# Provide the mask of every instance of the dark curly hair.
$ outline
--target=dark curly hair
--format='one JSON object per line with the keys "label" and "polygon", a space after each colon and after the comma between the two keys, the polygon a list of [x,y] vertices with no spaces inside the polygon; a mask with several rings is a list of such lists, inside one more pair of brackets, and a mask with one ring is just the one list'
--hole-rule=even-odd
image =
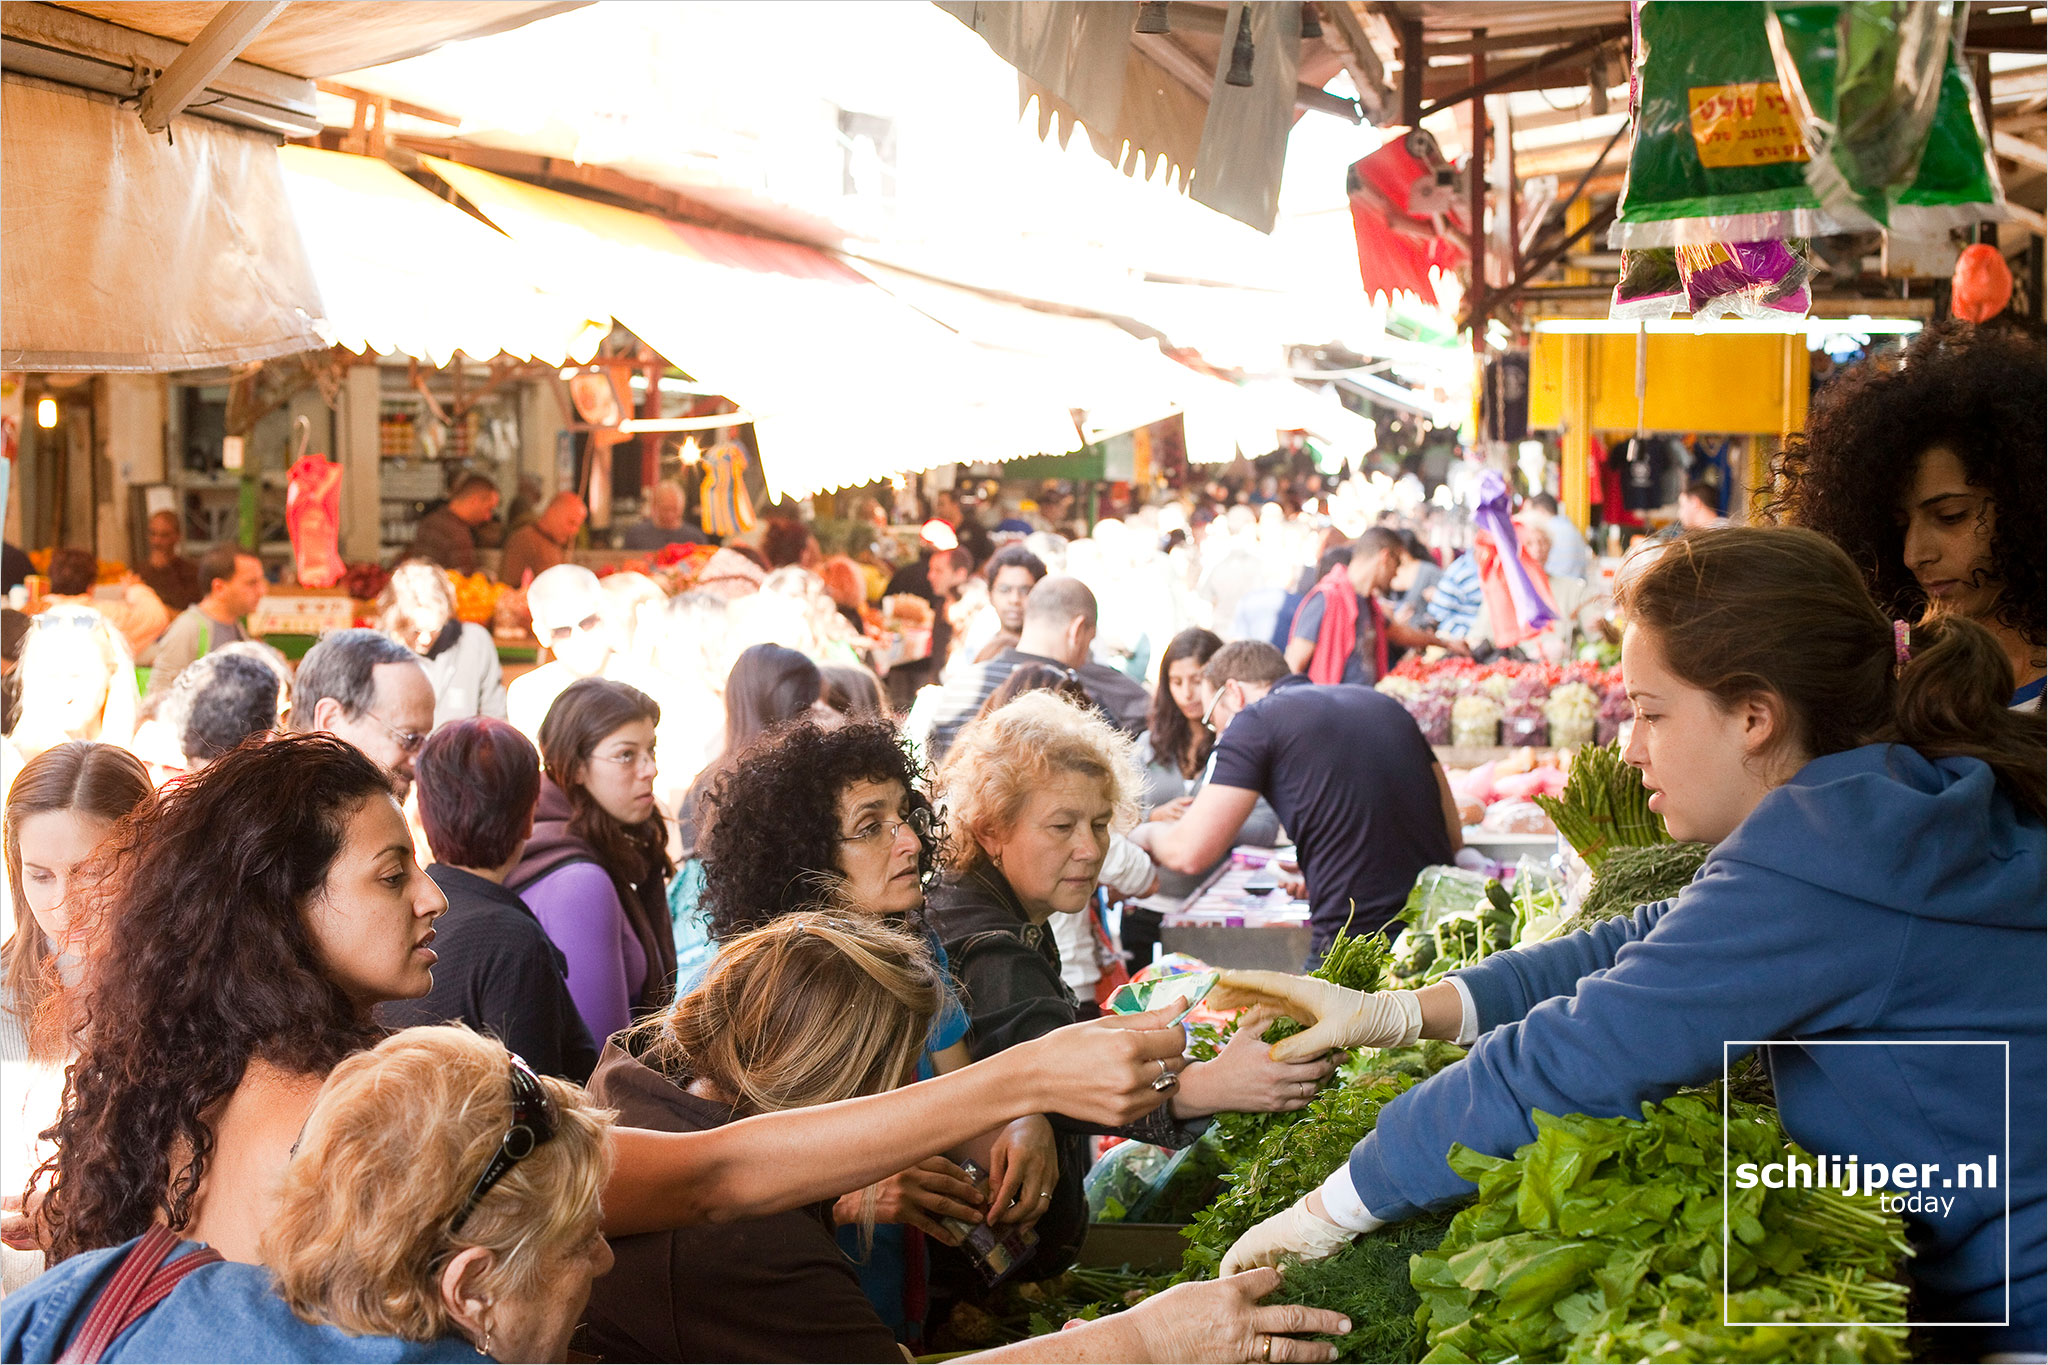
{"label": "dark curly hair", "polygon": [[[160,1216],[175,1231],[187,1226],[215,1144],[204,1113],[235,1090],[253,1059],[299,1074],[322,1074],[379,1035],[373,1021],[327,972],[304,914],[344,844],[349,820],[368,800],[391,799],[388,777],[353,745],[322,733],[237,748],[163,795],[149,820],[123,822],[106,845],[108,871],[87,906],[96,930],[80,1003],[81,1052],[71,1068],[54,1136],[58,1152],[36,1175],[51,1177],[42,1212],[52,1262],[138,1236]],[[189,1165],[172,1170],[173,1150],[189,1151]]]}
{"label": "dark curly hair", "polygon": [[1996,518],[1988,553],[2003,581],[1993,620],[2041,646],[2048,619],[2048,510],[2044,510],[2044,446],[2048,446],[2048,414],[2044,414],[2044,373],[2048,373],[2048,354],[2040,343],[2008,330],[1950,322],[1928,327],[1900,351],[1873,357],[1845,370],[1816,395],[1803,436],[1794,437],[1778,461],[1779,490],[1764,508],[1771,520],[1823,532],[1850,556],[1878,601],[1893,617],[1917,619],[1927,607],[1926,597],[1904,562],[1904,532],[1895,514],[1923,453],[1939,445],[1955,452],[1969,481],[1990,491]]}
{"label": "dark curly hair", "polygon": [[[924,788],[925,774],[904,738],[887,722],[854,723],[831,731],[800,721],[762,736],[719,776],[705,796],[714,811],[699,849],[706,875],[702,901],[715,940],[723,941],[828,899],[841,879],[836,864],[839,830],[837,803],[842,791],[856,781],[899,782],[906,786],[912,811],[933,809]],[[928,885],[937,865],[938,838],[921,835],[920,876]]]}

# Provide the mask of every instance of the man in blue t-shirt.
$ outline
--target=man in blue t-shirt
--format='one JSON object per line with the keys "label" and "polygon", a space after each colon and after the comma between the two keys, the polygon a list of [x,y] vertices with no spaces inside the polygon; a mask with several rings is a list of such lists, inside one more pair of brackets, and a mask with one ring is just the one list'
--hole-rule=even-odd
{"label": "man in blue t-shirt", "polygon": [[1269,801],[1296,845],[1312,908],[1311,930],[1318,955],[1350,917],[1352,933],[1371,932],[1395,919],[1422,868],[1449,862],[1462,841],[1456,807],[1443,771],[1415,723],[1397,702],[1367,687],[1315,684],[1288,671],[1282,654],[1264,641],[1234,641],[1219,649],[1202,672],[1208,722],[1219,734],[1209,779],[1179,821],[1141,824],[1132,836],[1162,868],[1199,873],[1224,856],[1260,795]]}

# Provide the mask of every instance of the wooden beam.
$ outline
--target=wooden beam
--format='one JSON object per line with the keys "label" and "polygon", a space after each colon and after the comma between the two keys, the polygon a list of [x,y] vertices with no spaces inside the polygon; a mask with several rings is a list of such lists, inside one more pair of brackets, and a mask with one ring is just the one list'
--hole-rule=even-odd
{"label": "wooden beam", "polygon": [[2048,148],[2025,140],[2015,134],[2002,130],[1994,130],[1992,134],[1993,150],[2001,157],[2040,170],[2048,170]]}
{"label": "wooden beam", "polygon": [[[1547,88],[1543,84],[1532,87],[1515,83],[1539,79],[1548,82],[1554,77],[1563,85],[1585,84],[1590,62],[1573,60],[1609,42],[1627,37],[1626,28],[1592,30],[1588,36],[1559,47],[1535,59],[1440,97],[1420,111],[1420,117],[1425,118],[1441,109],[1476,97],[1518,88]],[[1576,72],[1575,76],[1567,77],[1566,71]]]}
{"label": "wooden beam", "polygon": [[144,128],[151,133],[160,132],[215,78],[234,61],[246,45],[285,9],[290,0],[229,0],[170,64],[141,93],[138,110]]}
{"label": "wooden beam", "polygon": [[1396,109],[1396,98],[1388,85],[1384,65],[1360,18],[1347,0],[1325,0],[1318,8],[1324,22],[1324,41],[1340,55],[1358,93],[1362,111],[1367,120],[1376,124],[1390,120]]}
{"label": "wooden beam", "polygon": [[316,88],[323,93],[361,103],[374,101],[392,113],[458,128],[462,121],[460,116],[329,81],[316,82]]}
{"label": "wooden beam", "polygon": [[1601,26],[1510,34],[1476,35],[1462,39],[1449,39],[1428,42],[1425,49],[1426,57],[1468,57],[1481,52],[1491,57],[1519,54],[1538,54],[1561,43],[1591,36],[1613,36],[1613,26]]}
{"label": "wooden beam", "polygon": [[2006,206],[2007,212],[2011,219],[2037,236],[2048,238],[2048,217],[2041,212],[2008,202]]}

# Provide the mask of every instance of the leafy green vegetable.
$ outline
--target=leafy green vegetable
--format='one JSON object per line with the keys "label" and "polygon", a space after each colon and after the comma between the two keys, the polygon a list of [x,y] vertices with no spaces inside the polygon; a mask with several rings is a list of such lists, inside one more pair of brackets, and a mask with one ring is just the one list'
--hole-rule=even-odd
{"label": "leafy green vegetable", "polygon": [[1638,771],[1621,759],[1618,743],[1583,747],[1574,758],[1561,797],[1539,796],[1534,799],[1590,868],[1597,872],[1611,849],[1646,845],[1670,841],[1661,817],[1648,808],[1648,795]]}
{"label": "leafy green vegetable", "polygon": [[1595,874],[1594,881],[1579,912],[1566,926],[1567,932],[1591,926],[1649,904],[1676,896],[1689,884],[1712,848],[1705,843],[1662,843],[1641,847],[1619,847],[1611,850]]}
{"label": "leafy green vegetable", "polygon": [[[1384,988],[1391,954],[1384,933],[1351,936],[1347,927],[1339,932],[1316,970],[1308,975],[1368,994]],[[1304,1113],[1219,1114],[1211,1128],[1228,1160],[1234,1162],[1242,1159],[1270,1132],[1296,1121]],[[1262,1037],[1269,1045],[1304,1031],[1301,1023],[1284,1015],[1267,1025]],[[1227,1039],[1234,1026],[1219,1037],[1219,1045]]]}
{"label": "leafy green vegetable", "polygon": [[[1534,1114],[1538,1137],[1504,1160],[1453,1147],[1449,1164],[1479,1188],[1435,1251],[1416,1255],[1411,1268],[1431,1362],[1530,1360],[1903,1360],[1907,1295],[1899,1267],[1909,1252],[1900,1218],[1880,1212],[1876,1198],[1815,1189],[1726,1189],[1727,1257],[1723,1265],[1723,1163],[1779,1161],[1792,1151],[1771,1111],[1733,1102],[1723,1152],[1721,1108],[1715,1095],[1686,1094],[1644,1109],[1641,1120]],[[1869,1325],[1813,1327],[1780,1324],[1844,1322]],[[1730,1328],[1723,1321],[1775,1324]]]}
{"label": "leafy green vegetable", "polygon": [[1417,1082],[1405,1074],[1372,1077],[1366,1083],[1328,1088],[1296,1114],[1270,1116],[1283,1121],[1262,1134],[1252,1153],[1223,1176],[1223,1193],[1182,1231],[1191,1243],[1183,1258],[1183,1273],[1188,1278],[1214,1277],[1229,1246],[1249,1228],[1306,1195],[1348,1160],[1352,1147],[1373,1129],[1383,1105]]}
{"label": "leafy green vegetable", "polygon": [[1354,1330],[1344,1336],[1323,1338],[1335,1344],[1340,1362],[1407,1362],[1419,1357],[1424,1339],[1415,1317],[1419,1299],[1409,1280],[1412,1255],[1437,1249],[1451,1222],[1448,1211],[1393,1224],[1362,1237],[1332,1258],[1307,1262],[1290,1259],[1282,1263],[1283,1285],[1267,1303],[1304,1304],[1341,1312],[1350,1318]]}

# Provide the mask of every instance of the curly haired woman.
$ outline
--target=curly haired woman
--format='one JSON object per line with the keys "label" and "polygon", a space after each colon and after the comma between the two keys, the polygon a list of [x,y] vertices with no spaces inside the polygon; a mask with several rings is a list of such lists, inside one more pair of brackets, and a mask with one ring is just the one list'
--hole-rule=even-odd
{"label": "curly haired woman", "polygon": [[1880,604],[1895,617],[1913,619],[1930,610],[1966,616],[1993,632],[2015,670],[2014,705],[2040,708],[2048,650],[2048,511],[2044,511],[2044,448],[2048,443],[2042,376],[2048,360],[2041,344],[2009,331],[1945,324],[1926,329],[1899,353],[1858,363],[1816,395],[1804,435],[1790,443],[1778,468],[1784,487],[1770,508],[1776,520],[1825,533],[1850,555]]}
{"label": "curly haired woman", "polygon": [[[967,1015],[951,985],[946,951],[922,919],[925,891],[937,863],[937,828],[919,764],[894,728],[881,721],[828,730],[804,722],[776,730],[752,744],[720,775],[707,796],[710,817],[701,847],[706,879],[703,901],[713,937],[721,945],[790,914],[822,905],[898,923],[920,936],[946,989],[916,1064],[920,1079],[968,1066]],[[941,1216],[988,1218],[991,1223],[1034,1223],[1049,1202],[1033,1192],[1050,1190],[1058,1168],[1054,1134],[1044,1117],[1020,1119],[949,1155],[962,1161],[971,1157],[990,1172],[992,1197],[987,1211],[956,1160],[935,1157],[882,1183],[873,1252],[860,1269],[864,1289],[885,1322],[902,1335],[917,1336],[924,1285],[909,1273],[906,1227],[948,1244],[958,1240],[936,1221]],[[834,1212],[843,1228],[861,1218],[862,1192],[842,1197]]]}

